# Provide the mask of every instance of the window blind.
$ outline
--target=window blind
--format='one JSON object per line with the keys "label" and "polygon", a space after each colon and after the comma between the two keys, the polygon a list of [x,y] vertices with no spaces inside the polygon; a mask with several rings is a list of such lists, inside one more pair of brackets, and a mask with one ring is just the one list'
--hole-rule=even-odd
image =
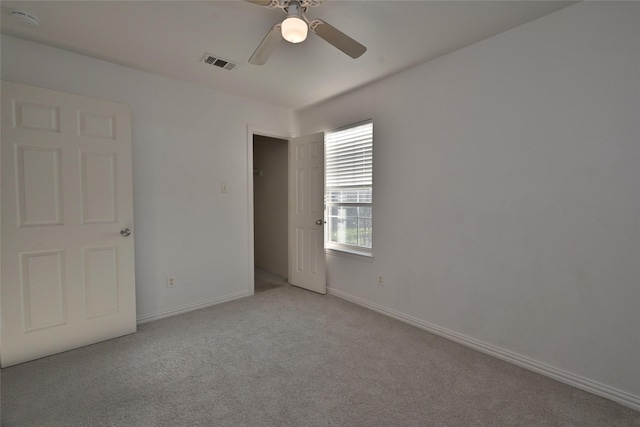
{"label": "window blind", "polygon": [[373,122],[363,124],[343,130],[332,131],[325,134],[325,155],[326,161],[325,170],[326,188],[351,188],[372,187]]}

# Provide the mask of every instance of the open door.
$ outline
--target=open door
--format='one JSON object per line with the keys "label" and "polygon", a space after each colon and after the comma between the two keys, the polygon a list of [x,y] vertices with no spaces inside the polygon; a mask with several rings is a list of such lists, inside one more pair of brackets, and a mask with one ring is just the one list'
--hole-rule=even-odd
{"label": "open door", "polygon": [[289,149],[290,162],[289,169],[290,173],[289,196],[289,282],[293,285],[323,294],[326,294],[326,265],[324,245],[324,132],[295,138],[290,140]]}
{"label": "open door", "polygon": [[0,345],[2,368],[134,332],[136,325],[132,189],[131,131],[130,110],[127,105],[2,81],[1,188],[2,195],[1,218],[1,297],[2,333]]}

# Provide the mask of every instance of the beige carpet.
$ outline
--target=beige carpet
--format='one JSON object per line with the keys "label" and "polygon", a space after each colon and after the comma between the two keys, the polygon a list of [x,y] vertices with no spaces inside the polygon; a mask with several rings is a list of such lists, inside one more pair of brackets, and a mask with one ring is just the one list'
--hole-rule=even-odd
{"label": "beige carpet", "polygon": [[261,273],[255,296],[142,325],[135,334],[2,370],[2,426],[341,426],[640,426],[640,413],[472,350],[332,296],[322,296],[287,285],[279,278]]}

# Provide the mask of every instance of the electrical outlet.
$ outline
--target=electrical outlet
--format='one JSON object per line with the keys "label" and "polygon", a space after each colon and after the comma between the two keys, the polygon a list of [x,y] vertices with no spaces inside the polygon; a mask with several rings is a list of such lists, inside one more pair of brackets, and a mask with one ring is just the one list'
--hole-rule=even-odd
{"label": "electrical outlet", "polygon": [[384,279],[382,275],[381,274],[378,278],[378,284],[379,286],[383,286],[384,282]]}
{"label": "electrical outlet", "polygon": [[167,281],[167,288],[174,288],[175,286],[175,280],[173,276],[168,276],[166,277]]}

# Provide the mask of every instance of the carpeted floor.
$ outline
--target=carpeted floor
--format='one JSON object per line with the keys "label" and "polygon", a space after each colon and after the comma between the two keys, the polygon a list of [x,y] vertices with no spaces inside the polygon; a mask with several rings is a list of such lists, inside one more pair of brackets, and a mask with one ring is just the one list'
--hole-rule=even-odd
{"label": "carpeted floor", "polygon": [[640,413],[557,382],[331,296],[322,296],[284,284],[282,280],[260,274],[254,296],[139,326],[139,333],[2,370],[2,426],[156,426],[499,426],[508,425],[541,426],[640,426]]}

